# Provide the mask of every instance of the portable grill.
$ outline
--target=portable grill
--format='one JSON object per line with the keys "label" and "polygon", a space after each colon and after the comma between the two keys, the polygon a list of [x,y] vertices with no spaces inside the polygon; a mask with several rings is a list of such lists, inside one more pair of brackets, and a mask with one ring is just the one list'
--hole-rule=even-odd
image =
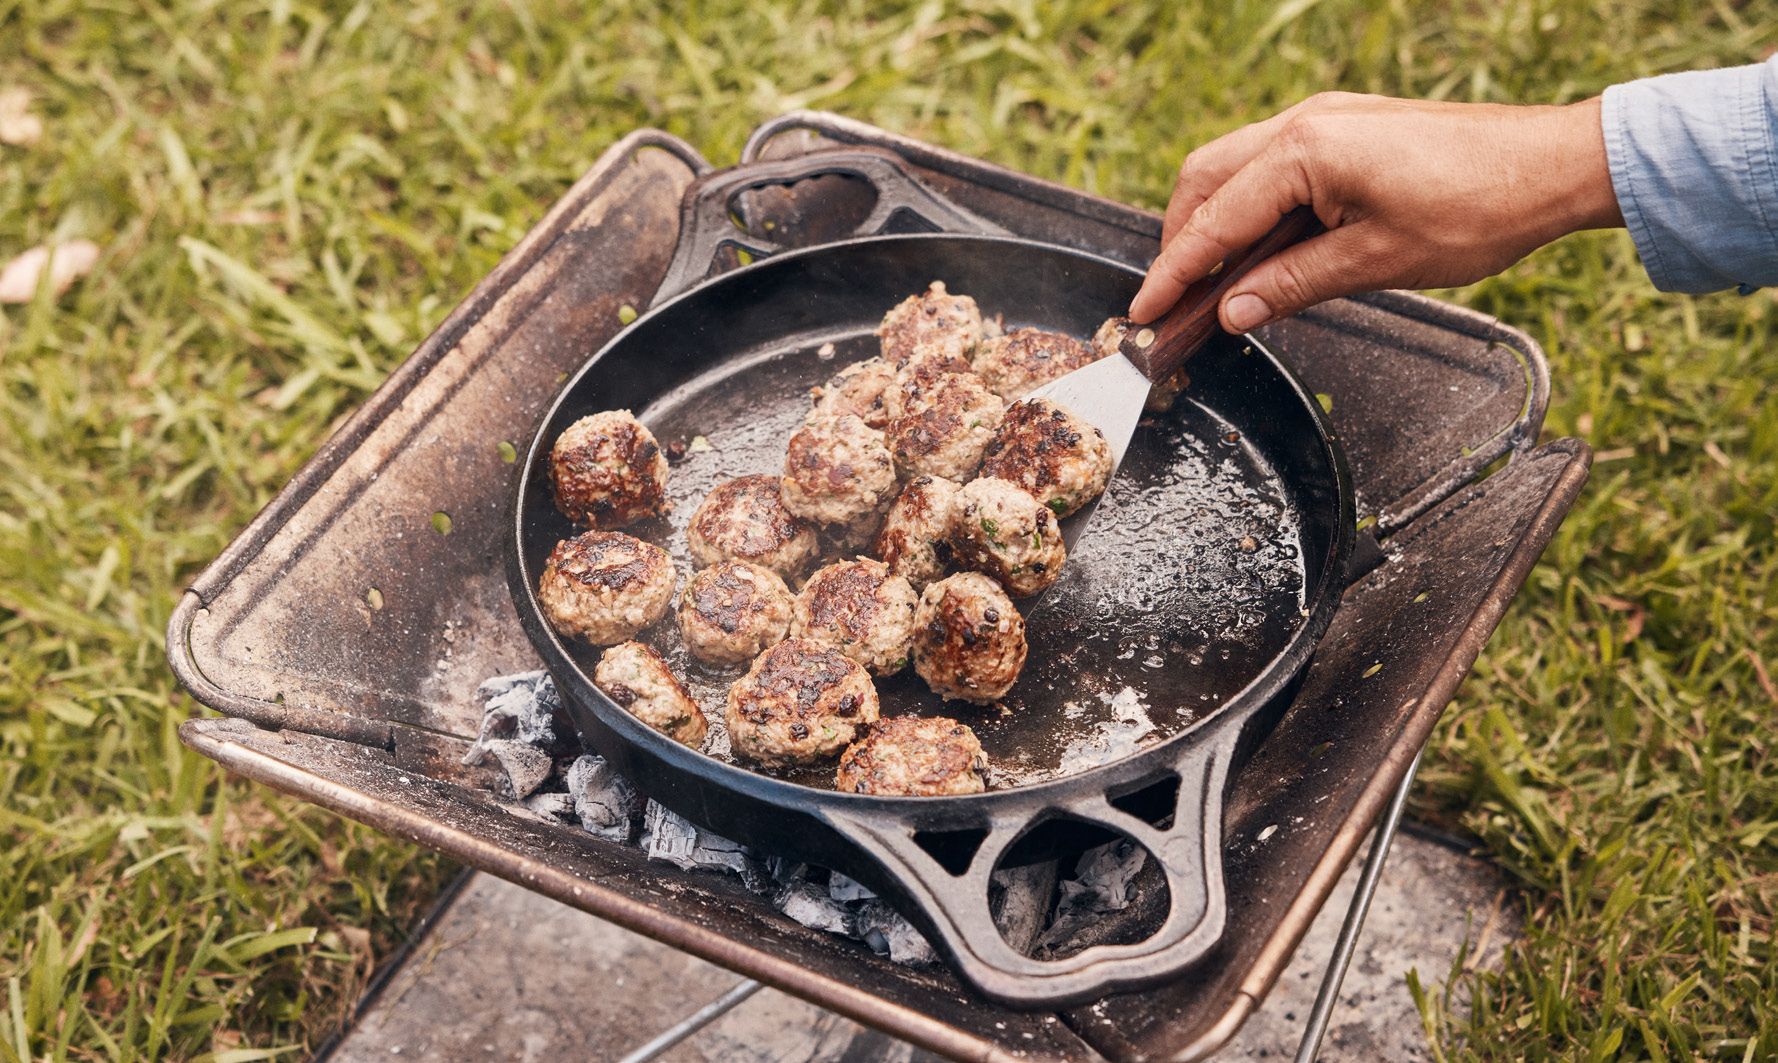
{"label": "portable grill", "polygon": [[[1263,997],[1373,823],[1384,818],[1367,872],[1379,866],[1419,748],[1585,481],[1590,454],[1576,439],[1535,446],[1549,389],[1543,355],[1527,336],[1476,313],[1399,292],[1335,302],[1259,333],[1322,396],[1349,458],[1359,511],[1359,565],[1313,661],[1279,723],[1239,772],[1224,808],[1225,929],[1214,949],[1185,978],[1057,1012],[1011,1011],[971,994],[948,970],[900,968],[861,945],[797,925],[732,879],[645,862],[639,850],[512,814],[488,792],[485,773],[459,763],[479,725],[478,682],[535,665],[506,590],[503,565],[516,453],[564,378],[656,297],[758,255],[870,233],[936,230],[1019,235],[1141,266],[1155,250],[1159,218],[827,114],[791,113],[756,130],[736,168],[715,172],[683,141],[645,129],[614,145],[193,585],[172,616],[168,644],[174,671],[195,697],[229,718],[187,721],[181,738],[229,768],[960,1059],[1202,1058],[1225,1041]],[[1347,933],[1330,971],[1335,985],[1352,941]],[[1348,927],[1354,932],[1369,892],[1361,888]],[[1310,1039],[1333,996],[1325,987]]]}

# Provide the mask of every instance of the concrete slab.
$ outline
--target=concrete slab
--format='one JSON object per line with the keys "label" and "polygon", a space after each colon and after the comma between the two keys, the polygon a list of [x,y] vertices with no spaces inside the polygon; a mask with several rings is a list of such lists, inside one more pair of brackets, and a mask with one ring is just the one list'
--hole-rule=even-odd
{"label": "concrete slab", "polygon": [[[734,974],[489,876],[477,874],[332,1054],[335,1061],[422,1059],[618,1059],[738,984]],[[1419,1020],[1402,978],[1413,967],[1429,985],[1441,982],[1465,940],[1486,939],[1479,962],[1492,963],[1517,929],[1501,906],[1503,882],[1492,867],[1433,842],[1403,833],[1392,852],[1327,1038],[1322,1060],[1428,1059]],[[812,1063],[831,1060],[924,1063],[937,1058],[775,990],[763,990],[662,1056],[674,1063]],[[1274,993],[1220,1058],[1236,1061],[1287,1058],[1294,1052],[1357,877],[1353,866]]]}

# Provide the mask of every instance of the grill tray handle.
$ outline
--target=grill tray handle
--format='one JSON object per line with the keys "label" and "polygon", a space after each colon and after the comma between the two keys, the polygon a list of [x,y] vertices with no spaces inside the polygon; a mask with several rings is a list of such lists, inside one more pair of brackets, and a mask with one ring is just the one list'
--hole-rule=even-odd
{"label": "grill tray handle", "polygon": [[757,260],[791,249],[740,227],[736,199],[744,192],[773,185],[791,185],[815,177],[837,175],[863,180],[872,186],[877,200],[851,235],[866,236],[890,232],[921,231],[1008,236],[1007,230],[948,200],[911,174],[899,156],[885,149],[850,147],[817,151],[803,156],[749,163],[709,174],[687,187],[681,206],[680,236],[672,261],[650,304],[658,305],[726,269],[720,257],[724,250],[743,251]]}
{"label": "grill tray handle", "polygon": [[[862,811],[827,810],[826,819],[876,871],[870,886],[903,903],[899,906],[950,959],[963,977],[987,996],[1012,1007],[1064,1007],[1170,980],[1204,957],[1221,939],[1227,915],[1222,863],[1223,806],[1230,772],[1241,745],[1242,726],[1211,726],[1200,742],[1190,743],[1171,765],[1180,780],[1171,822],[1164,830],[1115,806],[1110,793],[1095,792],[1028,805],[984,824],[985,836],[965,869],[954,873],[918,843],[906,817],[874,816]],[[1013,949],[1000,935],[990,909],[989,881],[1002,854],[1034,828],[1055,818],[1097,825],[1142,844],[1163,873],[1169,894],[1167,911],[1157,931],[1138,943],[1093,946],[1059,960],[1038,960]],[[1150,774],[1137,782],[1152,785],[1162,778]]]}

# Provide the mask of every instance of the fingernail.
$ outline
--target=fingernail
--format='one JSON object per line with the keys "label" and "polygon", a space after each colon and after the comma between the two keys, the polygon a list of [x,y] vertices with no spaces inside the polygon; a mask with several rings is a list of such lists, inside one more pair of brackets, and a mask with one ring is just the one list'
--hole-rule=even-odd
{"label": "fingernail", "polygon": [[1271,310],[1265,301],[1254,293],[1241,293],[1230,298],[1225,307],[1225,316],[1232,327],[1238,331],[1246,331],[1266,322],[1271,316]]}

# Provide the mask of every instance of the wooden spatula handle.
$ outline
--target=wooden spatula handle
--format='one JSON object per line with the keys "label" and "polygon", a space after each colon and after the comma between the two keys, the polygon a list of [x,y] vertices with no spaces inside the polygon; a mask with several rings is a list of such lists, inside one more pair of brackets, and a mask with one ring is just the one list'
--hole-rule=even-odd
{"label": "wooden spatula handle", "polygon": [[1225,261],[1219,270],[1188,287],[1171,310],[1150,325],[1127,327],[1119,350],[1152,381],[1159,382],[1181,366],[1219,331],[1218,308],[1221,297],[1256,264],[1292,245],[1321,232],[1323,228],[1310,208],[1302,207],[1289,213],[1259,241]]}

